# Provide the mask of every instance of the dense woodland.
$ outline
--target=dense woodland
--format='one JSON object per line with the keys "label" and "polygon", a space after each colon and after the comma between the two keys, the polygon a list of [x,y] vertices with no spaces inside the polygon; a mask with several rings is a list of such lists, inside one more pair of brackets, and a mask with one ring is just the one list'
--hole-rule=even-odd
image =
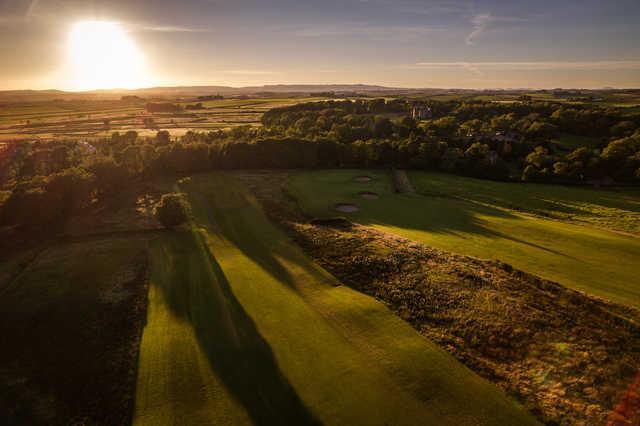
{"label": "dense woodland", "polygon": [[[0,153],[0,181],[5,195],[0,217],[1,224],[34,231],[55,229],[74,211],[99,201],[115,197],[131,178],[147,179],[159,175],[192,173],[216,169],[252,168],[306,168],[393,167],[438,170],[488,179],[581,184],[623,183],[636,184],[640,182],[640,114],[586,104],[577,105],[523,101],[511,103],[480,101],[433,101],[428,104],[431,111],[431,119],[416,121],[411,116],[412,103],[404,99],[315,102],[274,109],[264,114],[261,127],[237,127],[229,130],[204,133],[189,133],[174,141],[166,130],[151,138],[139,137],[136,132],[115,133],[109,138],[89,143],[66,141],[44,142],[22,142],[7,145]],[[560,141],[566,134],[594,142],[587,146],[571,146]]]}

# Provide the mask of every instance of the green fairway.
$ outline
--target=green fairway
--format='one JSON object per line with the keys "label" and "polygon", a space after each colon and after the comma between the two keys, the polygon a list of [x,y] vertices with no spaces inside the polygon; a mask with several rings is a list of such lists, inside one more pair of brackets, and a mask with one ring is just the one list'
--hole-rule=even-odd
{"label": "green fairway", "polygon": [[448,174],[421,172],[410,172],[410,177],[419,192],[425,195],[453,196],[476,202],[553,218],[573,221],[617,231],[640,234],[640,190],[634,187],[630,188],[593,189],[584,187],[500,182],[470,178]]}
{"label": "green fairway", "polygon": [[423,337],[374,299],[342,286],[310,260],[267,220],[260,207],[242,184],[225,174],[215,174],[190,177],[178,185],[187,195],[193,214],[190,229],[172,231],[155,242],[151,249],[151,274],[148,321],[142,340],[138,378],[135,423],[160,424],[315,424],[468,424],[533,424],[533,420],[499,391]]}
{"label": "green fairway", "polygon": [[[621,219],[627,229],[637,229],[637,196],[619,196],[614,192],[598,192],[589,203],[589,193],[576,189],[574,198],[559,189],[554,199],[551,195],[556,187],[522,185],[507,187],[486,181],[466,180],[454,176],[411,173],[412,181],[417,191],[427,195],[400,195],[392,191],[389,172],[372,172],[340,170],[298,173],[291,178],[290,189],[307,211],[318,216],[338,215],[331,207],[336,203],[355,203],[361,210],[347,215],[355,220],[423,243],[459,253],[485,258],[496,258],[522,269],[573,288],[629,305],[640,307],[640,282],[637,278],[637,266],[640,261],[640,239],[594,228],[519,214],[513,211],[454,198],[438,196],[450,192],[454,195],[476,198],[485,203],[503,205],[522,203],[526,208],[555,210],[557,205],[572,203],[583,207],[572,207],[576,219],[592,222],[614,227],[617,215],[624,212]],[[358,191],[374,191],[381,196],[376,200],[360,199]],[[358,183],[352,179],[359,174],[367,174],[375,178],[370,183]],[[539,199],[516,193],[519,189],[539,194]],[[590,218],[594,210],[603,211],[603,218]],[[567,212],[559,207],[559,215]]]}

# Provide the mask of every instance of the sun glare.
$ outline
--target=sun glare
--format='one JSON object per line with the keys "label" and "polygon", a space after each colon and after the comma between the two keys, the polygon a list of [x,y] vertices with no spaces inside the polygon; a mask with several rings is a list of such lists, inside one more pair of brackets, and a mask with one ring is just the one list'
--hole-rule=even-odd
{"label": "sun glare", "polygon": [[118,23],[105,21],[83,21],[75,24],[70,32],[68,40],[68,60],[70,85],[76,90],[84,90],[114,88],[137,88],[145,85],[144,57],[124,30]]}

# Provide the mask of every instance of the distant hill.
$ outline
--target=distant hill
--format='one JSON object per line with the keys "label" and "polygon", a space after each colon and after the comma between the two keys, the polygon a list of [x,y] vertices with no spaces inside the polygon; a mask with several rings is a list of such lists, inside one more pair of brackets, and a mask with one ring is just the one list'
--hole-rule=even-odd
{"label": "distant hill", "polygon": [[[269,85],[240,87],[218,86],[187,86],[146,88],[127,91],[139,95],[159,94],[182,95],[195,95],[220,94],[224,95],[245,94],[254,94],[267,92],[278,93],[301,93],[324,92],[334,92],[338,93],[351,92],[396,92],[416,89],[403,89],[372,85],[356,84],[333,84],[331,85]],[[95,91],[91,93],[99,93],[112,92],[114,91]],[[116,92],[124,92],[120,90]]]}
{"label": "distant hill", "polygon": [[0,102],[33,101],[39,101],[59,99],[69,100],[74,99],[118,99],[122,96],[129,95],[148,97],[202,96],[219,94],[224,96],[277,94],[303,94],[332,92],[338,94],[355,94],[408,93],[418,90],[359,84],[332,84],[330,85],[272,85],[241,87],[219,86],[188,86],[144,88],[131,90],[125,89],[113,89],[78,92],[70,92],[58,90],[18,90],[0,91]]}
{"label": "distant hill", "polygon": [[[346,96],[365,95],[371,96],[394,95],[408,95],[471,94],[476,93],[485,95],[535,93],[546,93],[550,90],[516,89],[496,89],[488,90],[425,88],[401,88],[361,84],[288,84],[277,85],[250,86],[244,87],[216,86],[192,86],[158,87],[135,89],[111,89],[80,92],[72,92],[57,90],[16,90],[0,91],[0,107],[2,102],[32,102],[58,100],[110,100],[119,99],[123,96],[137,96],[145,98],[162,98],[191,97],[212,95],[233,96],[259,96],[263,97],[271,95],[283,96],[284,95],[298,96],[313,94],[325,94],[332,93],[339,96]],[[587,94],[619,92],[636,93],[638,89],[622,89],[598,90],[570,89],[573,92]],[[557,91],[569,89],[554,89]]]}

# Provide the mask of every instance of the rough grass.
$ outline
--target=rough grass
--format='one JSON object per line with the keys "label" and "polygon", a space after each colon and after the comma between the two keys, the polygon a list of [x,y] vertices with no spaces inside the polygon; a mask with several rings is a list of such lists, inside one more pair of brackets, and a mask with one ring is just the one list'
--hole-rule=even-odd
{"label": "rough grass", "polygon": [[[139,239],[109,238],[51,246],[41,253],[19,274],[11,273],[11,281],[0,283],[0,405],[0,424],[87,424],[120,425],[130,422],[133,406],[136,355],[146,291],[143,274],[145,266],[144,243]],[[23,255],[16,262],[24,260]]]}
{"label": "rough grass", "polygon": [[[405,239],[347,222],[308,222],[293,203],[287,202],[282,194],[268,189],[286,182],[286,177],[264,176],[251,182],[251,188],[273,218],[284,227],[309,255],[345,283],[382,301],[424,335],[437,342],[464,363],[518,397],[543,421],[553,424],[603,424],[609,412],[633,377],[640,358],[640,339],[632,323],[640,318],[633,310],[612,304],[606,304],[551,282],[545,281],[497,262],[479,260],[425,247]],[[546,380],[538,381],[541,371],[545,372]]]}
{"label": "rough grass", "polygon": [[[511,264],[521,269],[567,286],[631,306],[640,307],[640,284],[637,278],[637,265],[640,260],[640,240],[636,237],[622,235],[594,228],[524,215],[517,212],[449,197],[437,196],[441,191],[433,192],[438,183],[431,184],[428,174],[413,180],[417,190],[429,195],[414,196],[395,194],[391,189],[390,175],[386,172],[366,172],[376,178],[366,185],[352,182],[353,177],[364,173],[360,171],[333,171],[301,172],[293,176],[289,188],[305,210],[319,217],[334,215],[329,208],[337,202],[348,202],[360,205],[360,211],[348,216],[356,221],[436,247],[463,254],[484,258],[495,258]],[[379,200],[361,200],[357,194],[363,190],[371,190],[381,195]],[[623,202],[612,196],[611,204],[615,205]],[[502,196],[509,201],[510,193],[506,191]],[[482,181],[482,185],[492,186],[490,182]],[[475,193],[471,186],[468,193]]]}
{"label": "rough grass", "polygon": [[136,420],[159,424],[193,421],[201,424],[233,422],[304,424],[319,422],[330,424],[526,424],[534,421],[498,390],[476,376],[373,299],[342,286],[312,262],[267,220],[261,209],[243,185],[224,174],[194,176],[178,185],[187,195],[194,213],[189,229],[174,232],[156,243],[151,256],[152,277],[148,325],[143,338],[139,375]]}

